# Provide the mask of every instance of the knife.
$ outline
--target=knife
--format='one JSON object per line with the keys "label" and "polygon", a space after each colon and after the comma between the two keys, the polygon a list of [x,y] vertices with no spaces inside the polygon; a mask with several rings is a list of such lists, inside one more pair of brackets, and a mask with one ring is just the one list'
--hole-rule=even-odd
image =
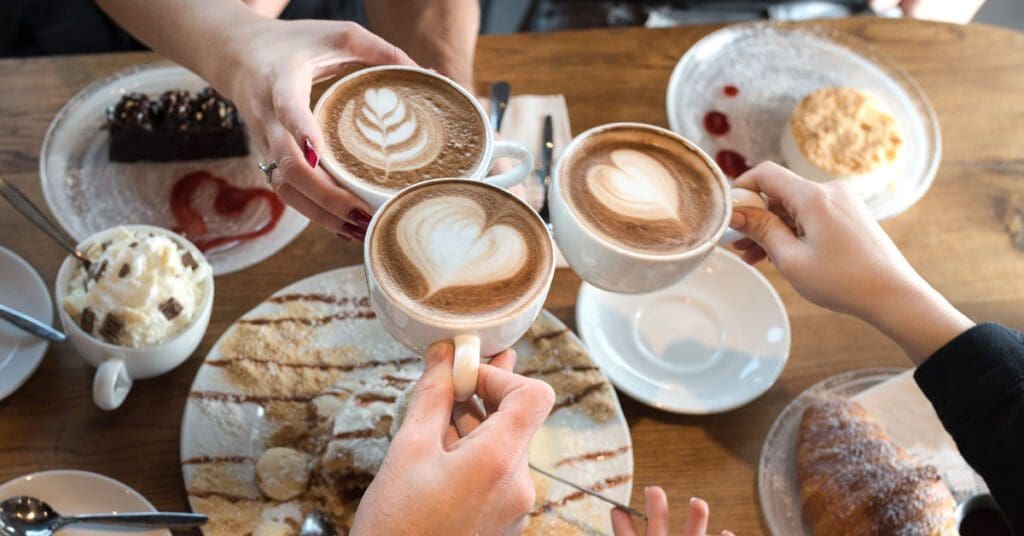
{"label": "knife", "polygon": [[67,338],[65,334],[34,318],[26,314],[2,304],[0,304],[0,317],[17,327],[35,336],[49,340],[53,342],[64,342]]}
{"label": "knife", "polygon": [[647,521],[647,516],[643,513],[627,505],[621,503],[591,490],[578,485],[539,468],[529,462],[529,468],[547,477],[606,502],[632,515]]}
{"label": "knife", "polygon": [[546,223],[550,223],[548,197],[549,195],[548,188],[550,184],[553,153],[553,131],[552,116],[549,114],[544,117],[539,177],[543,191],[543,202],[538,213]]}

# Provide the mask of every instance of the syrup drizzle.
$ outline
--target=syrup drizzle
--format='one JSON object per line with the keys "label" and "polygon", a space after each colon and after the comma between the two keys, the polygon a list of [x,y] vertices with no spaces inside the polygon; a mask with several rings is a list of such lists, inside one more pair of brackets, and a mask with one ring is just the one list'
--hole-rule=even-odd
{"label": "syrup drizzle", "polygon": [[[254,239],[269,233],[275,228],[285,209],[285,205],[273,191],[260,188],[240,188],[233,186],[224,179],[206,171],[195,171],[178,179],[171,190],[170,209],[176,220],[176,226],[172,229],[190,240],[203,252],[230,243]],[[209,237],[209,230],[203,214],[192,205],[194,195],[203,183],[215,183],[217,190],[212,207],[218,214],[228,217],[239,217],[251,201],[262,199],[267,203],[271,213],[269,220],[260,227],[253,231],[232,235]]]}

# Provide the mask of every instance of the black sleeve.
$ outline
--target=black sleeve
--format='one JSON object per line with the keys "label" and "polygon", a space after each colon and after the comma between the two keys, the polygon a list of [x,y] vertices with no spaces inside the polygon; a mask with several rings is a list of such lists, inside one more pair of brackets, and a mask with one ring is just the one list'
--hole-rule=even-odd
{"label": "black sleeve", "polygon": [[1024,334],[997,324],[981,324],[968,330],[945,345],[915,371],[917,383],[934,407],[944,426],[954,439],[962,455],[985,480],[1015,534],[1024,536]]}

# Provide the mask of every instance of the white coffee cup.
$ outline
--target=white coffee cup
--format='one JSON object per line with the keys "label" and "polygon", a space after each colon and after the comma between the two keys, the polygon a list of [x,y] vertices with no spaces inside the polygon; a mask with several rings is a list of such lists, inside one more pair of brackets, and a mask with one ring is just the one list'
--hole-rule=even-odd
{"label": "white coffee cup", "polygon": [[[435,72],[415,67],[397,66],[378,66],[363,69],[350,74],[331,85],[319,99],[314,109],[314,116],[319,117],[321,110],[331,95],[340,87],[361,77],[380,71],[414,71],[442,81],[464,95],[471,104],[479,117],[486,136],[484,152],[479,165],[465,178],[478,179],[505,189],[521,182],[530,175],[534,165],[533,153],[520,143],[506,140],[495,140],[486,114],[479,101],[457,83]],[[340,184],[355,194],[368,204],[374,211],[398,192],[368,187],[366,183],[348,178],[328,156],[320,159],[320,165]],[[518,162],[513,169],[496,175],[486,176],[494,162],[502,158],[508,158]]]}
{"label": "white coffee cup", "polygon": [[[692,142],[673,132],[656,126],[639,123],[612,123],[591,128],[579,135],[563,150],[555,167],[548,194],[551,222],[555,239],[571,268],[587,283],[607,291],[628,294],[652,292],[669,286],[683,278],[699,266],[717,244],[733,242],[743,236],[728,227],[733,206],[754,206],[764,208],[766,203],[758,193],[739,188],[732,188],[717,163]],[[686,251],[664,255],[643,253],[627,249],[603,239],[583,223],[561,194],[562,168],[571,154],[586,140],[607,130],[624,128],[648,130],[658,135],[674,138],[699,155],[722,188],[725,209],[714,234],[706,241]]]}
{"label": "white coffee cup", "polygon": [[[452,320],[440,319],[411,310],[399,301],[391,298],[381,287],[373,270],[371,247],[376,226],[382,214],[386,213],[390,204],[390,199],[380,209],[370,223],[364,245],[365,270],[370,300],[379,320],[396,339],[418,355],[425,355],[429,346],[442,341],[452,341],[455,351],[453,378],[457,400],[462,401],[472,396],[476,389],[477,375],[481,356],[491,356],[509,348],[525,334],[540,312],[550,288],[555,269],[553,246],[549,233],[543,247],[550,248],[546,257],[550,260],[550,265],[544,277],[544,290],[525,306],[514,312],[495,319],[480,321],[471,318]],[[545,224],[532,209],[516,196],[506,193],[510,201],[522,205],[541,228]],[[414,184],[406,189],[414,188],[447,179],[441,179]],[[493,185],[486,185],[497,190],[501,189]],[[402,196],[400,191],[395,198]]]}
{"label": "white coffee cup", "polygon": [[[206,332],[212,309],[214,290],[212,271],[205,282],[206,290],[195,317],[189,326],[163,343],[153,346],[134,348],[108,343],[85,332],[68,313],[63,306],[69,283],[79,264],[78,259],[68,256],[60,266],[55,283],[55,293],[60,319],[69,340],[81,356],[97,369],[93,383],[93,401],[99,408],[112,411],[122,405],[135,380],[151,378],[169,372],[187,359],[200,344]],[[189,241],[177,234],[162,228],[145,225],[126,225],[101,231],[81,242],[77,247],[83,251],[87,245],[107,239],[123,228],[166,236],[187,250],[197,261],[206,262],[201,252]]]}

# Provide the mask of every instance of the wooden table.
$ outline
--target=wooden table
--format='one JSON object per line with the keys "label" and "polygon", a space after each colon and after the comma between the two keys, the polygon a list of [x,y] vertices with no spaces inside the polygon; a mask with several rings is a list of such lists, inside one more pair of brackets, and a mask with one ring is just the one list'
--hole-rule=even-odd
{"label": "wooden table", "polygon": [[[1024,194],[1024,34],[977,25],[963,27],[908,21],[853,19],[826,23],[874,44],[908,70],[921,84],[937,109],[944,140],[944,154],[937,180],[925,199],[907,212],[883,225],[923,276],[972,317],[1024,328],[1024,251],[1016,248],[1004,222],[1009,217],[1024,225],[1024,205],[1016,197]],[[361,262],[361,250],[312,225],[289,246],[260,266],[217,279],[217,301],[206,339],[193,358],[170,374],[137,384],[123,408],[108,414],[93,407],[90,394],[92,371],[68,344],[53,345],[37,373],[16,393],[0,403],[0,482],[27,472],[56,468],[78,468],[107,474],[136,488],[162,510],[187,509],[178,456],[180,418],[191,381],[210,344],[237,318],[277,289],[311,274]],[[796,394],[825,377],[856,368],[909,365],[896,346],[862,322],[818,308],[802,299],[769,265],[762,267],[789,309],[793,334],[791,358],[778,384],[755,402],[726,414],[702,417],[678,416],[654,410],[620,395],[632,431],[635,450],[634,504],[641,504],[644,486],[664,485],[678,513],[691,495],[704,496],[712,506],[712,534],[728,527],[740,534],[765,533],[755,489],[756,466],[765,435],[777,414]],[[690,45],[715,27],[693,27],[654,31],[638,29],[482,37],[477,58],[477,76],[481,86],[496,78],[508,79],[518,93],[565,93],[575,132],[606,122],[628,120],[665,125],[664,94],[671,68]],[[0,171],[43,206],[37,173],[39,150],[46,127],[65,101],[88,83],[131,64],[152,61],[156,56],[140,53],[0,61]],[[0,204],[0,244],[25,257],[51,286],[63,254],[8,206]],[[559,270],[546,306],[572,327],[579,279],[569,270]]]}

